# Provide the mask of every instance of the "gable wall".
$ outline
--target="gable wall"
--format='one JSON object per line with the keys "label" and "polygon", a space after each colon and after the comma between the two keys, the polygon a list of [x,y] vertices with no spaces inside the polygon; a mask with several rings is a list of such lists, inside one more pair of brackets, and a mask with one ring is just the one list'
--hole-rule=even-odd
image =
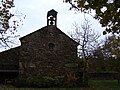
{"label": "gable wall", "polygon": [[[22,43],[20,50],[20,64],[21,76],[26,78],[27,77],[32,76],[30,75],[35,76],[41,77],[44,76],[60,76],[65,75],[66,71],[66,64],[73,63],[74,63],[77,56],[77,47],[76,43],[71,40],[64,34],[54,27],[53,26],[49,26],[45,28],[36,32],[28,36],[21,39],[21,43]],[[49,43],[53,43],[54,45],[54,49],[50,50],[49,47]],[[34,74],[33,72],[34,70]]]}

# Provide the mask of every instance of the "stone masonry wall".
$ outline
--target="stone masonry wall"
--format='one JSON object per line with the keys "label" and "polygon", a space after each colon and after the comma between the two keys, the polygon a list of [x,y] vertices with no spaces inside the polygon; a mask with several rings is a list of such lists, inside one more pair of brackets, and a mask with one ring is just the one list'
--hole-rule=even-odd
{"label": "stone masonry wall", "polygon": [[39,78],[43,77],[44,76],[49,76],[53,77],[60,76],[65,76],[67,72],[71,71],[69,69],[70,63],[74,63],[77,61],[75,61],[77,57],[77,43],[64,34],[64,33],[54,26],[50,25],[52,26],[47,26],[35,32],[24,37],[19,40],[21,40],[20,57],[20,62],[19,60],[20,68],[20,76],[23,78],[28,78],[29,76],[33,76]]}

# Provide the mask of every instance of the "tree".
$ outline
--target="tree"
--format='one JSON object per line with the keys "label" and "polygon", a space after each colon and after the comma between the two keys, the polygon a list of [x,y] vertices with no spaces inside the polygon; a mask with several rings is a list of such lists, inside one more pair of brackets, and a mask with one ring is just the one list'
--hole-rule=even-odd
{"label": "tree", "polygon": [[91,54],[96,47],[99,46],[98,40],[100,36],[100,35],[93,33],[95,32],[91,29],[91,25],[89,21],[87,20],[85,20],[84,24],[80,26],[83,28],[81,28],[77,25],[75,23],[75,28],[74,32],[71,32],[70,35],[75,41],[79,43],[78,53],[80,58],[82,58],[84,63],[83,68],[83,84],[86,85],[88,84],[87,79],[87,75],[88,61],[89,54],[90,56]]}
{"label": "tree", "polygon": [[[95,60],[96,60],[97,63],[96,64],[92,62],[91,62],[92,64],[90,65],[94,68],[91,68],[96,71],[98,71],[102,72],[100,71],[104,72],[102,71],[109,72],[116,72],[118,73],[118,77],[117,80],[118,78],[118,83],[120,83],[120,37],[115,35],[113,35],[108,37],[105,39],[105,40],[104,44],[95,50],[94,51],[92,58]],[[97,68],[100,70],[95,70],[95,68]],[[95,66],[97,67],[94,67]]]}
{"label": "tree", "polygon": [[14,18],[17,17],[21,17],[16,14],[12,14],[11,10],[14,6],[15,8],[14,1],[15,0],[1,0],[0,7],[0,45],[3,47],[9,47],[8,43],[13,43],[10,39],[10,38],[14,38],[17,37],[12,35],[16,32],[16,31],[18,27],[19,27],[21,22],[22,22],[22,19],[21,18],[17,19]]}
{"label": "tree", "polygon": [[92,54],[92,51],[100,45],[98,44],[100,44],[98,40],[100,36],[100,35],[95,33],[93,30],[92,28],[91,30],[91,25],[89,20],[88,22],[87,18],[85,21],[81,26],[80,28],[77,24],[74,24],[75,29],[73,30],[75,31],[71,32],[70,33],[71,38],[72,38],[77,42],[79,43],[78,53],[80,57],[86,58],[87,57],[91,54]]}
{"label": "tree", "polygon": [[105,31],[103,31],[103,34],[106,34],[111,32],[114,33],[120,34],[120,0],[65,0],[65,2],[69,2],[71,4],[71,8],[70,9],[74,8],[82,12],[90,14],[91,14],[93,9],[95,12],[95,16],[92,16],[99,21],[103,28],[104,27],[105,27]]}
{"label": "tree", "polygon": [[105,52],[106,53],[107,53],[109,57],[115,57],[116,59],[120,59],[120,37],[119,36],[111,35],[113,36],[109,36],[108,39],[107,37],[104,44],[102,48]]}
{"label": "tree", "polygon": [[104,42],[103,45],[100,46],[94,50],[92,56],[91,57],[95,60],[99,60],[100,61],[102,60],[105,61],[103,60],[107,61],[111,60],[115,60],[119,62],[120,62],[120,37],[115,35],[113,35],[108,37],[107,37]]}

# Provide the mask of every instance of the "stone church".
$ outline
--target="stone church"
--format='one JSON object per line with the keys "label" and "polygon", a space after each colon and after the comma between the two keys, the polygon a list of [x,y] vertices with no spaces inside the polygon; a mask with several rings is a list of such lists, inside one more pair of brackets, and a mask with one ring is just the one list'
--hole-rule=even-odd
{"label": "stone church", "polygon": [[[0,53],[0,72],[1,77],[8,78],[22,78],[27,79],[27,78],[32,76],[38,78],[40,78],[44,76],[57,77],[65,77],[65,75],[71,72],[75,72],[75,68],[77,67],[76,61],[77,57],[77,49],[78,43],[69,37],[57,27],[57,13],[56,11],[52,9],[53,10],[48,11],[47,16],[47,26],[44,27],[40,29],[21,38],[20,37],[21,45],[22,46],[5,51]],[[6,75],[9,73],[9,76]]]}

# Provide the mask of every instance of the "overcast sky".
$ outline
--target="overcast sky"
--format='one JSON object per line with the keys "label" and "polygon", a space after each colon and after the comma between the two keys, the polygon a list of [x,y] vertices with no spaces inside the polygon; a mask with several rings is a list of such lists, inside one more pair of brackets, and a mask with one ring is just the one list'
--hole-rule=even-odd
{"label": "overcast sky", "polygon": [[[47,17],[47,12],[52,9],[56,10],[58,12],[57,19],[58,17],[57,23],[57,27],[61,29],[61,30],[67,34],[68,34],[68,31],[71,31],[73,26],[73,22],[74,24],[75,22],[81,24],[79,23],[83,23],[84,19],[84,14],[79,13],[75,13],[74,9],[73,11],[69,10],[70,6],[69,4],[63,3],[63,0],[15,0],[15,11],[18,11],[24,14],[25,16],[26,14],[26,19],[24,20],[24,24],[20,30],[18,31],[18,35],[19,33],[21,37],[29,33],[34,32],[34,31],[39,29],[47,25],[47,20],[46,15]],[[101,32],[103,31],[99,30],[100,29],[101,29],[99,24],[97,24],[97,21],[92,19],[93,18],[88,15],[85,15],[90,18],[89,19],[93,25],[93,29],[96,29],[96,31]]]}
{"label": "overcast sky", "polygon": [[[17,12],[22,13],[27,16],[26,17],[24,21],[23,26],[20,28],[19,29],[16,34],[19,35],[20,35],[20,37],[24,36],[37,30],[47,25],[47,12],[52,9],[56,10],[58,12],[57,19],[57,27],[62,31],[68,35],[68,31],[69,32],[73,30],[73,25],[75,22],[79,24],[80,26],[84,21],[84,14],[79,13],[73,10],[69,10],[70,6],[68,3],[63,3],[63,0],[14,0],[15,2],[15,6],[14,11]],[[93,28],[98,34],[98,31],[101,35],[102,34],[102,30],[103,31],[100,25],[99,23],[98,25],[98,21],[93,19],[90,15],[86,15],[86,19],[87,17],[91,22],[92,26],[92,30]]]}

